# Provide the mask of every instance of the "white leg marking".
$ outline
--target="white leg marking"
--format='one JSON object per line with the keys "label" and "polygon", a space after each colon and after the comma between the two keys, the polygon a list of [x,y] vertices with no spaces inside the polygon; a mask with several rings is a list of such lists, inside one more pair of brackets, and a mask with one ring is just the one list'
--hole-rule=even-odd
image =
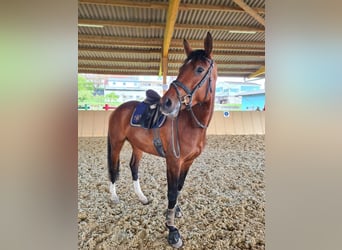
{"label": "white leg marking", "polygon": [[137,195],[139,199],[143,204],[147,204],[148,202],[148,200],[141,190],[140,183],[139,184],[139,179],[135,181],[133,181],[134,191],[136,195]]}
{"label": "white leg marking", "polygon": [[119,198],[116,193],[115,182],[114,184],[110,182],[110,189],[109,187],[111,195],[111,199],[114,203],[118,203],[120,202]]}

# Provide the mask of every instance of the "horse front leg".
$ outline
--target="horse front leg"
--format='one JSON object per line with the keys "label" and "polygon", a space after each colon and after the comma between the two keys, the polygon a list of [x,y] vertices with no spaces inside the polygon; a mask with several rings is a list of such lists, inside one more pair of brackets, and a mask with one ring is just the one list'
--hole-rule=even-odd
{"label": "horse front leg", "polygon": [[[185,180],[188,173],[189,169],[193,162],[193,159],[186,161],[182,164],[180,171],[180,175],[178,181],[178,197],[176,198],[179,198],[182,189],[184,185]],[[176,204],[175,215],[176,218],[179,218],[183,216],[182,210],[181,209],[179,205],[180,204]]]}
{"label": "horse front leg", "polygon": [[166,215],[166,227],[168,228],[169,232],[168,238],[168,242],[172,247],[177,248],[181,247],[183,243],[178,229],[176,228],[175,223],[176,206],[177,202],[178,190],[179,168],[179,164],[171,164],[173,165],[168,164],[167,166],[167,170],[168,192],[168,207]]}

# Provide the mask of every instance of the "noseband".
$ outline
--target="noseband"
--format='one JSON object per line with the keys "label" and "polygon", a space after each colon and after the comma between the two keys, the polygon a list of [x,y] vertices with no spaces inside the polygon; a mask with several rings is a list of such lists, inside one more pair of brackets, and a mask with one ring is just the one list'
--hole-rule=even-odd
{"label": "noseband", "polygon": [[[207,128],[207,126],[201,123],[197,118],[193,112],[192,107],[192,99],[195,93],[203,86],[207,79],[208,79],[208,83],[204,100],[206,99],[209,91],[212,92],[211,81],[211,74],[213,67],[213,60],[209,59],[205,59],[210,63],[210,65],[206,73],[200,81],[201,82],[197,83],[193,90],[189,90],[189,88],[185,86],[182,82],[176,80],[171,83],[170,85],[174,87],[177,93],[177,96],[179,101],[181,105],[184,104],[186,108],[190,112],[196,123],[199,127],[203,128]],[[186,94],[187,95],[181,96],[179,91],[178,88],[179,88],[183,89]]]}

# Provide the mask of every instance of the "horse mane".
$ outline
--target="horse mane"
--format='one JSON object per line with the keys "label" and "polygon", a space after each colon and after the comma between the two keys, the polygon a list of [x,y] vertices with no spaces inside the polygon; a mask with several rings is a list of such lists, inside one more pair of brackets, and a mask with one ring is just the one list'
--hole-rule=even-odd
{"label": "horse mane", "polygon": [[184,63],[186,63],[191,60],[195,61],[199,60],[203,62],[205,62],[209,59],[208,58],[205,51],[200,49],[199,50],[195,50],[191,52],[187,58]]}

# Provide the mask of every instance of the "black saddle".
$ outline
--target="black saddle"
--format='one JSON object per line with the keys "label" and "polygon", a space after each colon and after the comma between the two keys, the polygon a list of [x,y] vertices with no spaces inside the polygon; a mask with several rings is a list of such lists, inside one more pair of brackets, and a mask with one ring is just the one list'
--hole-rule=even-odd
{"label": "black saddle", "polygon": [[151,89],[150,89],[146,91],[146,97],[144,101],[147,104],[153,105],[159,103],[161,98],[159,94],[155,91]]}

